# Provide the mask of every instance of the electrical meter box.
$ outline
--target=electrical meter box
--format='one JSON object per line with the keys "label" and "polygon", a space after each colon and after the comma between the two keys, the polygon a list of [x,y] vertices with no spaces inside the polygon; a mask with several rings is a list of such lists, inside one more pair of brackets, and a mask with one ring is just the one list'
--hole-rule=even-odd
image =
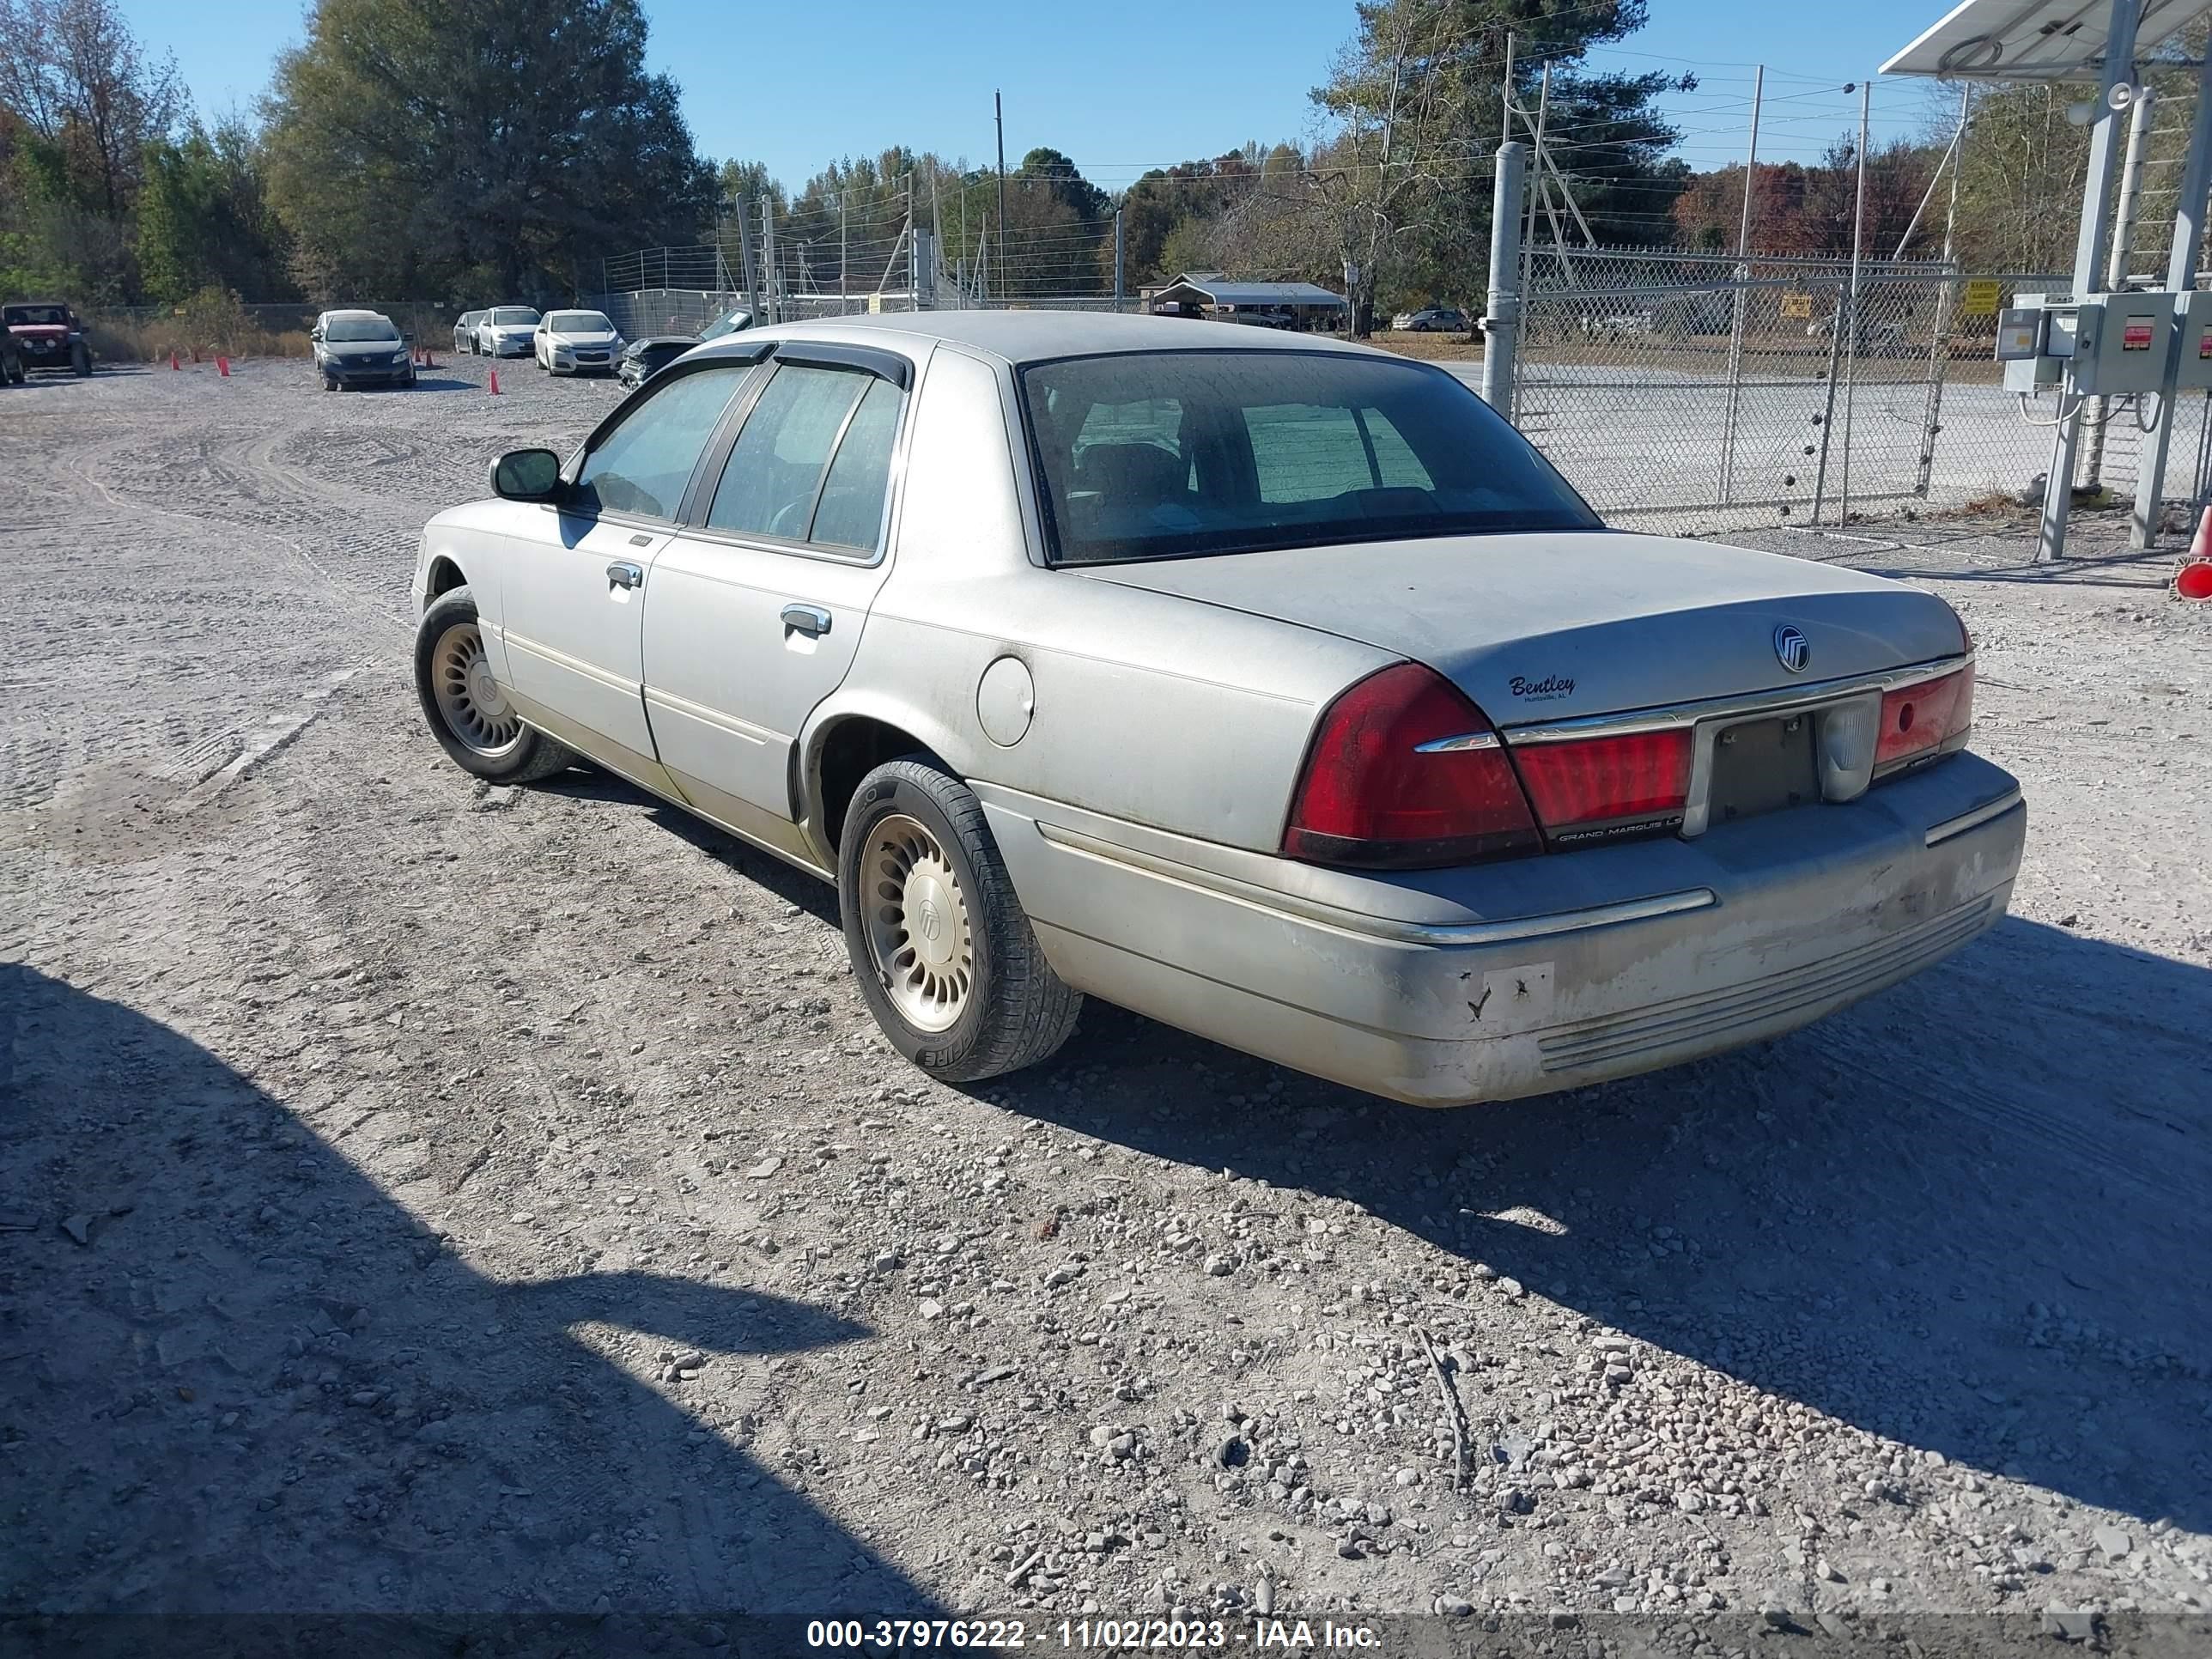
{"label": "electrical meter box", "polygon": [[2168,291],[2154,291],[2095,295],[2078,302],[2075,349],[2068,375],[2069,389],[2077,395],[2110,396],[2161,391],[2175,312],[2175,295]]}
{"label": "electrical meter box", "polygon": [[2180,333],[2177,379],[2178,390],[2212,390],[2212,291],[2191,291],[2177,295],[2176,325]]}
{"label": "electrical meter box", "polygon": [[2014,305],[2001,313],[1996,356],[2004,366],[2003,386],[2008,392],[2033,395],[2060,383],[2073,348],[2072,307],[2050,294],[2031,292],[2016,295]]}

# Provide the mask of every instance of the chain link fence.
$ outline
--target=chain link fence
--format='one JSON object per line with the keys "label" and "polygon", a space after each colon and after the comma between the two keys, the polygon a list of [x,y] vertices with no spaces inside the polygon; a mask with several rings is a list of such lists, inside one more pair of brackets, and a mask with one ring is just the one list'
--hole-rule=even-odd
{"label": "chain link fence", "polygon": [[1706,531],[1781,521],[1835,524],[1875,514],[1954,508],[2026,488],[2048,457],[2049,434],[2024,423],[1992,358],[1996,310],[2021,289],[2063,288],[2064,279],[2016,273],[1975,275],[1929,262],[1862,261],[1855,278],[1850,260],[1751,258],[1679,252],[1552,250],[1529,260],[1511,410],[1518,425],[1611,520],[1665,532]]}
{"label": "chain link fence", "polygon": [[[97,359],[110,362],[165,362],[173,350],[179,357],[214,355],[305,356],[311,355],[309,332],[321,311],[340,307],[310,302],[240,303],[227,301],[218,303],[196,301],[182,305],[89,307],[82,313]],[[341,308],[376,311],[392,319],[406,340],[440,350],[451,349],[452,328],[459,309],[428,301],[359,301]]]}

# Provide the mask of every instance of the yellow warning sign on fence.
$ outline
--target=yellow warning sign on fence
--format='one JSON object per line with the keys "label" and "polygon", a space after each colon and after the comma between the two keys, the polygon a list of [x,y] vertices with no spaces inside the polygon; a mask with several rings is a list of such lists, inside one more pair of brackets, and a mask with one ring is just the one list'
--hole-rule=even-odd
{"label": "yellow warning sign on fence", "polygon": [[1785,292],[1781,295],[1780,315],[1783,319],[1809,320],[1812,315],[1812,296],[1809,293],[1796,292]]}
{"label": "yellow warning sign on fence", "polygon": [[1960,314],[1967,316],[1994,316],[1999,308],[2000,284],[1996,279],[1972,279],[1966,283],[1960,307]]}

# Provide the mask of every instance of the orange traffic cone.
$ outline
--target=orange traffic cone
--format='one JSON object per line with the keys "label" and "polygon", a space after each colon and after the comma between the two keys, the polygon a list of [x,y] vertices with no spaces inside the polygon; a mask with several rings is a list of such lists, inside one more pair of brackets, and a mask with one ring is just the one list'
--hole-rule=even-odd
{"label": "orange traffic cone", "polygon": [[229,378],[230,371],[228,358],[224,355],[218,355],[216,359],[220,378]]}
{"label": "orange traffic cone", "polygon": [[489,391],[490,395],[501,395],[497,372],[495,368],[489,371]]}
{"label": "orange traffic cone", "polygon": [[2212,507],[2206,507],[2190,548],[2175,573],[2172,586],[2177,599],[2199,603],[2212,599]]}
{"label": "orange traffic cone", "polygon": [[180,367],[178,352],[173,348],[169,355],[169,365],[173,372],[179,371]]}

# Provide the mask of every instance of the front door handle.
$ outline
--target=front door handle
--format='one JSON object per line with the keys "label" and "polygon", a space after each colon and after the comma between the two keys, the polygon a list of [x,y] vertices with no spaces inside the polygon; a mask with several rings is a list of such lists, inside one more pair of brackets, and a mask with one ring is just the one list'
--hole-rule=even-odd
{"label": "front door handle", "polygon": [[631,562],[620,561],[609,563],[606,568],[606,575],[611,587],[618,586],[634,590],[641,586],[644,577],[644,571],[639,564]]}
{"label": "front door handle", "polygon": [[817,637],[831,630],[832,616],[826,609],[809,604],[794,603],[785,605],[781,612],[781,621],[787,629]]}

